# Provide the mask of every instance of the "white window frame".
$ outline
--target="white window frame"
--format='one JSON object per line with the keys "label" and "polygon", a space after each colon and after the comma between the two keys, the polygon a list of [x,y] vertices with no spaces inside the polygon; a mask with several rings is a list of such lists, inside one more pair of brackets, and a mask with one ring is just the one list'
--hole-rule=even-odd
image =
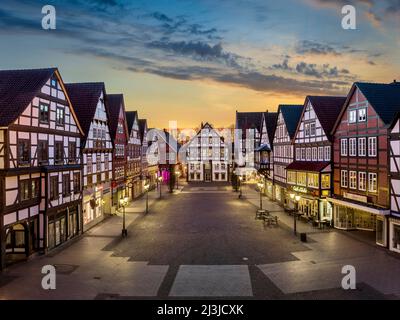
{"label": "white window frame", "polygon": [[357,110],[349,110],[348,117],[348,122],[351,123],[356,123],[357,121]]}
{"label": "white window frame", "polygon": [[316,134],[316,123],[314,122],[312,123],[310,123],[310,136],[315,136]]}
{"label": "white window frame", "polygon": [[324,157],[325,159],[323,160],[327,161],[330,161],[331,159],[331,147],[329,146],[325,146],[324,151]]}
{"label": "white window frame", "polygon": [[[349,156],[357,156],[357,138],[349,138]],[[354,145],[353,143],[354,141]]]}
{"label": "white window frame", "polygon": [[377,137],[368,137],[368,156],[371,157],[376,157],[377,155]]}
{"label": "white window frame", "polygon": [[341,187],[346,188],[348,188],[348,171],[346,170],[341,170]]}
{"label": "white window frame", "polygon": [[362,138],[358,138],[358,156],[366,156],[366,148],[367,150],[366,143],[366,138],[364,137],[360,137]]}
{"label": "white window frame", "polygon": [[324,157],[324,147],[319,147],[318,150],[318,159],[319,161],[323,161]]}
{"label": "white window frame", "polygon": [[[378,182],[377,179],[377,173],[373,173],[369,172],[368,175],[368,191],[371,192],[376,193],[377,191]],[[373,183],[372,184],[373,178],[374,178],[375,182]],[[374,187],[376,188],[371,188]]]}
{"label": "white window frame", "polygon": [[348,140],[347,138],[343,138],[342,140],[341,138],[341,144],[340,142],[341,148],[341,156],[347,156],[348,154]]}
{"label": "white window frame", "polygon": [[306,159],[307,161],[311,161],[311,148],[306,148]]}
{"label": "white window frame", "polygon": [[367,177],[367,173],[365,172],[358,172],[358,189],[361,191],[366,191]]}
{"label": "white window frame", "polygon": [[317,147],[313,147],[312,150],[312,161],[318,161],[318,149]]}
{"label": "white window frame", "polygon": [[[355,190],[357,189],[357,172],[355,171],[349,171],[349,188]],[[353,184],[354,181],[354,186]]]}
{"label": "white window frame", "polygon": [[360,122],[366,122],[367,120],[367,108],[360,108],[359,110],[358,108],[357,117],[357,121]]}

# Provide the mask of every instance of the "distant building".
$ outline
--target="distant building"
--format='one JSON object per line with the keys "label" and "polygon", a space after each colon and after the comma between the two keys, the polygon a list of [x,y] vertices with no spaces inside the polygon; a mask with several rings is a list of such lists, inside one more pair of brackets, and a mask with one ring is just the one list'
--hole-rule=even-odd
{"label": "distant building", "polygon": [[128,129],[128,133],[129,137],[127,148],[127,180],[129,185],[128,188],[128,197],[132,200],[138,197],[143,193],[142,186],[141,173],[142,145],[139,124],[139,120],[137,111],[130,111],[126,113]]}

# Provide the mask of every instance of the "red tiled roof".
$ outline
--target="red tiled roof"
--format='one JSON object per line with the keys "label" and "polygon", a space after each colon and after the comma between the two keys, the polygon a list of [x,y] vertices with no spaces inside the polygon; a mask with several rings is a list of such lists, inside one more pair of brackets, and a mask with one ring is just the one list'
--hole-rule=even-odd
{"label": "red tiled roof", "polygon": [[301,171],[315,172],[319,172],[326,168],[330,163],[331,162],[326,162],[318,161],[320,162],[306,161],[295,161],[286,167],[286,170]]}
{"label": "red tiled roof", "polygon": [[56,71],[56,68],[50,68],[46,69],[38,69],[16,70],[0,70],[0,126],[7,126],[17,119],[18,117],[25,109],[45,84]]}

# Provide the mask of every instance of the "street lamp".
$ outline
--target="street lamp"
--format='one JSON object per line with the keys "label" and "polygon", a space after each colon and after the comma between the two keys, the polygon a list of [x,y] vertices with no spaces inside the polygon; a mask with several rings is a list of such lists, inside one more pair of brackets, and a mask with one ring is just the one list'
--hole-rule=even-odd
{"label": "street lamp", "polygon": [[258,185],[260,193],[260,210],[264,209],[261,207],[263,207],[262,202],[262,195],[263,187],[263,183],[259,182]]}
{"label": "street lamp", "polygon": [[239,194],[238,198],[240,199],[242,196],[242,190],[241,183],[243,179],[242,176],[240,176],[238,177],[239,183]]}
{"label": "street lamp", "polygon": [[161,176],[158,177],[159,187],[159,198],[163,197],[162,196],[162,187],[163,177]]}
{"label": "street lamp", "polygon": [[123,208],[123,224],[122,233],[122,237],[127,237],[126,221],[125,212],[125,207],[127,206],[129,198],[127,197],[120,199],[120,204]]}
{"label": "street lamp", "polygon": [[176,181],[176,185],[178,190],[179,188],[179,178],[181,173],[179,172],[181,171],[175,171]]}
{"label": "street lamp", "polygon": [[298,205],[299,200],[300,202],[301,197],[298,195],[293,194],[295,193],[291,193],[290,196],[295,205],[295,209],[293,213],[294,231],[294,233],[297,237],[297,219]]}
{"label": "street lamp", "polygon": [[146,182],[146,184],[144,186],[146,193],[146,210],[145,212],[147,215],[148,211],[148,195],[150,184]]}

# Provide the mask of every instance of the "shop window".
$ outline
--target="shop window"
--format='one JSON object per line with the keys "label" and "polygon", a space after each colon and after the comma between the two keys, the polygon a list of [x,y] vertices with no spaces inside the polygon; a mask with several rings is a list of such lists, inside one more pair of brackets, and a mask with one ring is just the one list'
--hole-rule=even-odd
{"label": "shop window", "polygon": [[385,229],[385,221],[382,219],[377,217],[376,222],[376,243],[381,245],[385,245],[385,240],[386,236]]}
{"label": "shop window", "polygon": [[396,249],[395,250],[400,252],[400,225],[398,224],[392,224],[392,237],[391,242],[392,240],[392,246],[391,244],[392,249]]}
{"label": "shop window", "polygon": [[322,174],[321,177],[321,185],[322,189],[329,189],[330,187],[330,178],[331,178],[330,174]]}
{"label": "shop window", "polygon": [[288,171],[287,174],[287,182],[290,184],[296,184],[296,172],[290,171]]}
{"label": "shop window", "polygon": [[307,175],[307,179],[308,187],[315,188],[319,188],[319,174],[315,173],[308,173]]}
{"label": "shop window", "polygon": [[306,186],[307,182],[307,174],[303,172],[297,172],[297,184],[299,185]]}

